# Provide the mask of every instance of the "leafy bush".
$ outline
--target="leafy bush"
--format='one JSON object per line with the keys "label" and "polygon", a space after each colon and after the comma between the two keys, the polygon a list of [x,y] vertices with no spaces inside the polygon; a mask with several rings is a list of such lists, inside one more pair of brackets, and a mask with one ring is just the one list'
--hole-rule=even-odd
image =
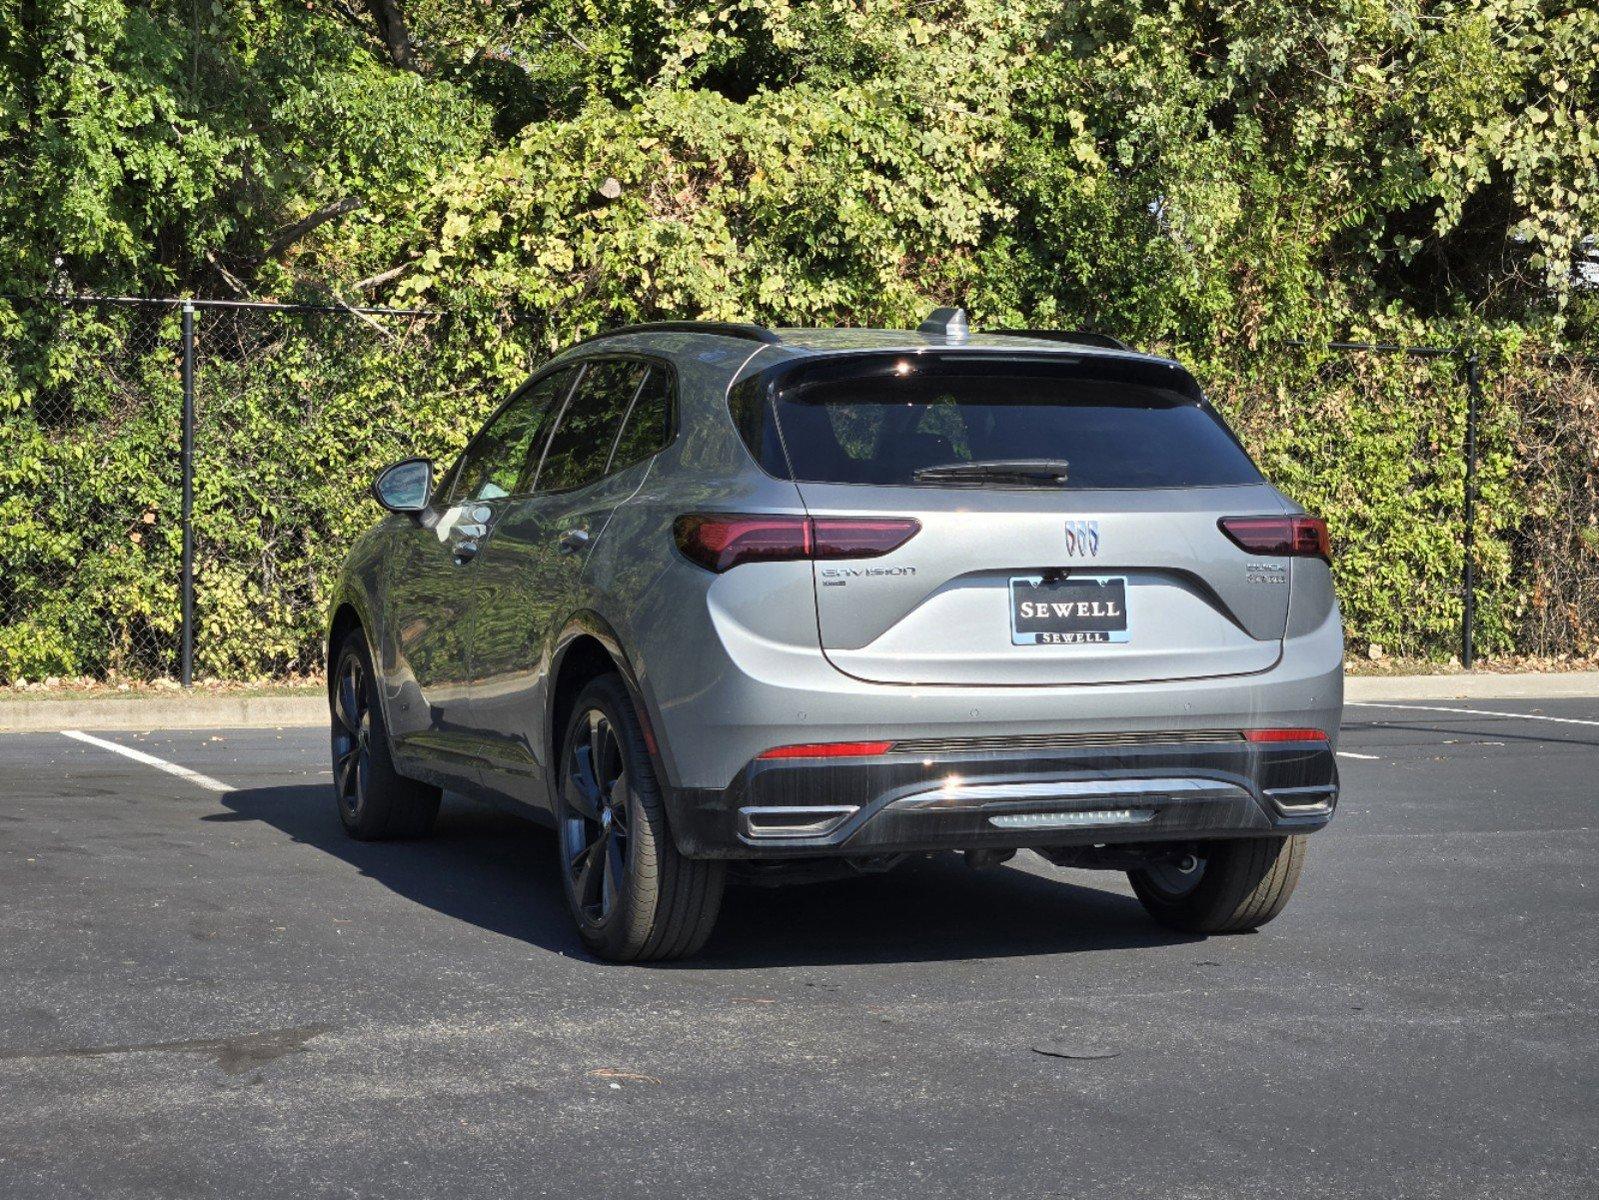
{"label": "leafy bush", "polygon": [[[399,452],[453,450],[507,384],[553,347],[612,323],[656,317],[739,317],[777,324],[913,324],[933,303],[964,302],[978,325],[1098,327],[1191,361],[1275,479],[1332,520],[1352,644],[1445,658],[1458,644],[1464,394],[1451,361],[1327,356],[1288,344],[1348,337],[1474,347],[1488,370],[1481,440],[1480,641],[1489,651],[1595,652],[1591,370],[1555,368],[1538,354],[1599,348],[1599,76],[1591,69],[1599,9],[1551,0],[1263,0],[1259,3],[999,0],[557,0],[540,6],[401,0],[364,5],[0,1],[0,296],[69,292],[378,302],[450,309],[449,319],[202,313],[196,515],[201,672],[250,677],[313,667],[326,579],[342,543],[373,512],[360,493],[369,471]],[[178,542],[176,312],[0,302],[0,677],[173,670]]]}

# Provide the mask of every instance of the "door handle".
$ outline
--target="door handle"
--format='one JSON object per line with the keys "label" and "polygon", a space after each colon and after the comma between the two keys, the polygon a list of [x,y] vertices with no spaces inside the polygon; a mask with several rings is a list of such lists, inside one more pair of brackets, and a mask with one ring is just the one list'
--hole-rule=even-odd
{"label": "door handle", "polygon": [[471,561],[479,553],[480,545],[476,540],[464,540],[454,544],[452,556],[455,565],[461,566]]}
{"label": "door handle", "polygon": [[586,547],[591,539],[587,530],[582,528],[575,528],[564,531],[558,538],[558,548],[561,553],[570,555],[575,554]]}

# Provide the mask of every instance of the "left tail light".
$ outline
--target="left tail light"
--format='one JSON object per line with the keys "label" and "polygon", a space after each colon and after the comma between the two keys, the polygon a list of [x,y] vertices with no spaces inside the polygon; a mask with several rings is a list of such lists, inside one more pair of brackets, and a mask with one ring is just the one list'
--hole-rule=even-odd
{"label": "left tail light", "polygon": [[718,574],[746,562],[816,559],[829,560],[880,557],[898,548],[920,531],[920,521],[909,518],[828,517],[816,518],[781,515],[736,514],[686,514],[677,518],[672,529],[678,549],[694,563]]}

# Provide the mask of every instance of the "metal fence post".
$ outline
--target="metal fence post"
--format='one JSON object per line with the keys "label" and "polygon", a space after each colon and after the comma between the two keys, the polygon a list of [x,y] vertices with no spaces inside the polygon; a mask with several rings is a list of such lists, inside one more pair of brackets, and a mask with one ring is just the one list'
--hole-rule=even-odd
{"label": "metal fence post", "polygon": [[1478,356],[1473,352],[1466,359],[1467,406],[1464,450],[1465,460],[1464,496],[1463,573],[1462,668],[1470,670],[1474,661],[1474,624],[1475,606],[1474,583],[1474,543],[1476,508],[1476,432],[1481,391]]}
{"label": "metal fence post", "polygon": [[193,666],[193,525],[194,373],[194,304],[186,299],[182,308],[182,387],[183,391],[181,469],[182,490],[181,511],[182,533],[181,595],[181,683],[184,688],[192,686]]}

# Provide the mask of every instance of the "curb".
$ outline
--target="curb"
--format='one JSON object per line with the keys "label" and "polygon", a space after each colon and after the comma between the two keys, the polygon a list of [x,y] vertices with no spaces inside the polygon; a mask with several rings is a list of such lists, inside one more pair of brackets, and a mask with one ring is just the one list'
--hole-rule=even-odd
{"label": "curb", "polygon": [[1388,700],[1480,700],[1580,698],[1599,697],[1599,671],[1577,672],[1411,676],[1346,676],[1345,702],[1376,702]]}
{"label": "curb", "polygon": [[309,696],[247,697],[211,696],[69,700],[0,700],[0,731],[117,730],[192,729],[201,728],[269,728],[289,726],[318,726],[327,723],[327,701],[320,695]]}
{"label": "curb", "polygon": [[[305,727],[321,726],[327,722],[326,700],[319,694],[311,696],[245,697],[208,695],[77,700],[0,700],[0,732],[55,731],[64,729],[123,730]],[[1562,673],[1413,676],[1359,676],[1346,679],[1346,702],[1444,700],[1553,699],[1599,697],[1599,671]]]}

